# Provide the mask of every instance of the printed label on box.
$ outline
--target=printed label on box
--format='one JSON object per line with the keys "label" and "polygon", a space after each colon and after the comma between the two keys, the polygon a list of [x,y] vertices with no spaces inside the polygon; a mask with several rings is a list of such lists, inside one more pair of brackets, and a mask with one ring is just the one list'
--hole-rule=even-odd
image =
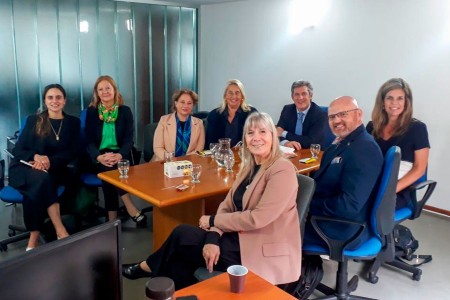
{"label": "printed label on box", "polygon": [[181,161],[176,161],[164,163],[164,173],[166,177],[173,178],[187,176],[191,175],[192,166],[192,162],[185,160]]}

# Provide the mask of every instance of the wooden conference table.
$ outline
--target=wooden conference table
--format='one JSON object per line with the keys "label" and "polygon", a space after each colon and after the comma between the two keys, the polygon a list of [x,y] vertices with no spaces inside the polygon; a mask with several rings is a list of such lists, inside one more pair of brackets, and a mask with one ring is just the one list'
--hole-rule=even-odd
{"label": "wooden conference table", "polygon": [[192,295],[196,295],[199,300],[208,300],[212,299],[229,300],[236,300],[240,299],[251,300],[272,299],[281,300],[290,300],[297,299],[250,271],[249,271],[247,275],[243,293],[238,294],[230,292],[229,281],[228,275],[226,272],[217,276],[190,286],[175,292],[175,297],[178,297]]}
{"label": "wooden conference table", "polygon": [[[210,203],[217,203],[223,200],[235,180],[239,167],[239,159],[236,154],[236,162],[233,173],[226,173],[224,168],[218,168],[216,162],[210,157],[202,157],[198,155],[187,155],[174,160],[188,160],[195,164],[202,164],[202,172],[199,184],[193,184],[190,177],[169,178],[165,176],[163,162],[151,162],[130,167],[127,179],[120,179],[118,169],[97,174],[99,178],[114,185],[152,204],[153,208],[153,227],[154,239],[153,248],[158,249],[177,225],[184,224],[198,225],[199,218],[205,213],[205,207]],[[298,173],[307,175],[311,172],[319,168],[320,161],[308,164],[299,163],[299,159],[311,156],[309,149],[303,149],[296,152],[297,156],[290,159],[298,169]],[[185,184],[190,187],[183,191],[178,191],[175,187],[180,184]]]}

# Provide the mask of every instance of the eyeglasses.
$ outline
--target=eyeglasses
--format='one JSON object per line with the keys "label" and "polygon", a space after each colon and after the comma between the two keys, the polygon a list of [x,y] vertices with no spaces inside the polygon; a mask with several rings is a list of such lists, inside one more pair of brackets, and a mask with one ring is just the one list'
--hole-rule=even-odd
{"label": "eyeglasses", "polygon": [[348,114],[350,112],[355,111],[360,109],[358,108],[354,109],[353,109],[345,111],[339,112],[335,114],[328,115],[328,120],[331,121],[335,119],[337,117],[341,118],[339,119],[345,118]]}

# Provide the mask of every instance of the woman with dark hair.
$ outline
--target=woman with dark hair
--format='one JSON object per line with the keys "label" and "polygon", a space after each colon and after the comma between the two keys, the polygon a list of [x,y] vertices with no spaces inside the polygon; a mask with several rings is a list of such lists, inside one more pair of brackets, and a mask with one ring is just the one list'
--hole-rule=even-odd
{"label": "woman with dark hair", "polygon": [[172,109],[173,113],[162,116],[155,131],[154,140],[154,154],[153,161],[164,159],[164,152],[174,152],[175,157],[181,156],[192,153],[196,151],[200,151],[204,149],[205,137],[203,122],[202,120],[192,116],[193,109],[198,102],[198,97],[196,93],[188,89],[184,89],[174,92],[172,97],[173,103]]}
{"label": "woman with dark hair", "polygon": [[[122,97],[115,82],[110,76],[105,75],[99,77],[95,82],[93,94],[93,98],[87,110],[85,132],[87,143],[87,151],[93,164],[94,171],[98,173],[110,170],[117,169],[117,163],[122,159],[127,159],[131,161],[131,153],[134,142],[134,133],[133,116],[129,107],[125,105]],[[105,207],[108,212],[109,221],[117,219],[117,212],[119,204],[118,199],[118,195],[120,195],[128,213],[133,221],[139,226],[146,226],[146,216],[137,209],[128,193],[108,183],[103,181],[103,191],[105,202]]]}
{"label": "woman with dark hair", "polygon": [[272,120],[268,114],[255,112],[248,117],[243,130],[243,158],[238,175],[224,201],[220,204],[216,214],[202,216],[199,221],[199,227],[184,225],[177,226],[162,246],[142,262],[123,266],[123,275],[131,280],[143,277],[166,276],[174,279],[176,290],[197,282],[193,275],[197,267],[205,267],[209,270],[225,271],[230,265],[242,264],[273,284],[281,284],[293,282],[299,278],[301,267],[301,241],[299,220],[296,204],[298,185],[295,168],[291,162],[282,157],[276,130]]}
{"label": "woman with dark hair", "polygon": [[[58,240],[69,235],[61,220],[60,211],[60,206],[58,202],[57,189],[67,177],[67,164],[76,158],[79,142],[80,120],[63,112],[66,101],[66,92],[60,84],[52,84],[45,87],[43,94],[45,108],[40,114],[28,116],[25,126],[13,151],[14,158],[9,168],[9,184],[21,192],[24,198],[23,205],[24,224],[30,232],[30,236],[27,247],[27,251],[38,246],[39,237],[46,217],[49,216],[55,229]],[[21,161],[27,162],[32,166],[24,165]]]}
{"label": "woman with dark hair", "polygon": [[426,124],[412,117],[413,113],[413,99],[412,92],[409,85],[404,79],[398,78],[392,78],[383,84],[380,88],[378,92],[372,114],[372,119],[367,126],[367,131],[373,135],[382,150],[384,155],[391,146],[398,146],[401,148],[402,160],[397,188],[397,208],[405,207],[410,201],[410,196],[407,188],[414,183],[424,175],[427,168],[430,146]]}
{"label": "woman with dark hair", "polygon": [[248,116],[253,112],[257,111],[255,108],[247,104],[245,91],[242,82],[236,79],[232,79],[227,82],[223,95],[223,100],[221,106],[211,111],[208,115],[207,120],[206,142],[207,148],[210,143],[217,143],[220,138],[231,138],[230,146],[234,146],[241,140],[244,124]]}

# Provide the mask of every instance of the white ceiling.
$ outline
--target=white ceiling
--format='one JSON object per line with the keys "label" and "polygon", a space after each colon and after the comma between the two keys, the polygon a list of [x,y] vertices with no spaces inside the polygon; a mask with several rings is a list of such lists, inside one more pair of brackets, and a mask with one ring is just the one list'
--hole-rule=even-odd
{"label": "white ceiling", "polygon": [[233,2],[244,1],[246,0],[113,0],[116,1],[137,2],[142,3],[158,4],[165,5],[174,5],[188,7],[198,7],[201,5],[215,4],[229,2]]}

